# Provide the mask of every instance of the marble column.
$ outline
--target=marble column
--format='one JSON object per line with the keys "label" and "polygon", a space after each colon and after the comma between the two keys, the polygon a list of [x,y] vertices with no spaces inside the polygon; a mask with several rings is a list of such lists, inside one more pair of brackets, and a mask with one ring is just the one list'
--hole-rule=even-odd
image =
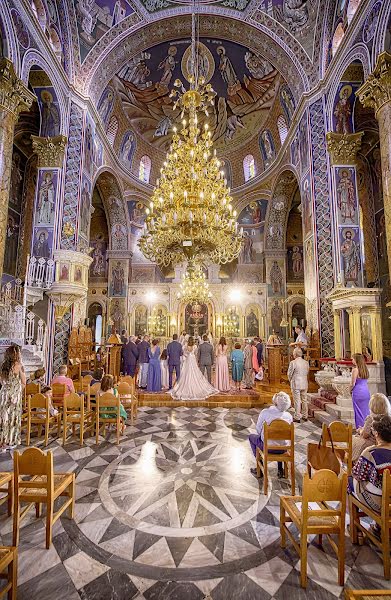
{"label": "marble column", "polygon": [[380,147],[382,170],[384,209],[387,243],[389,272],[391,273],[391,54],[384,52],[378,56],[376,67],[363,85],[359,89],[356,94],[363,106],[373,108],[379,124]]}
{"label": "marble column", "polygon": [[[326,136],[328,150],[332,167],[333,195],[333,201],[335,208],[336,221],[335,234],[335,243],[338,266],[338,270],[344,285],[363,287],[363,277],[362,236],[358,198],[356,174],[356,157],[361,145],[362,132],[351,134],[344,134],[329,132]],[[345,267],[348,262],[349,270]]]}
{"label": "marble column", "polygon": [[334,310],[334,336],[335,358],[337,359],[341,359],[344,353],[343,353],[341,333],[341,310]]}
{"label": "marble column", "polygon": [[26,111],[30,108],[35,97],[27,88],[23,82],[16,74],[12,62],[5,58],[0,60],[0,281],[2,275],[5,247],[11,172],[14,131],[15,124],[21,112]]}

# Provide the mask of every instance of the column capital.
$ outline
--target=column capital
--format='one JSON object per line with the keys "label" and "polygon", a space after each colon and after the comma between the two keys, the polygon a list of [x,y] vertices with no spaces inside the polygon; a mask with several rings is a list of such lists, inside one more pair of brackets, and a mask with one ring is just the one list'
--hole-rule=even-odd
{"label": "column capital", "polygon": [[27,88],[22,80],[17,76],[12,62],[6,58],[2,58],[0,61],[0,110],[4,110],[13,115],[16,121],[21,111],[27,110],[30,108],[36,96]]}
{"label": "column capital", "polygon": [[41,168],[45,167],[60,168],[62,167],[65,151],[67,140],[67,136],[60,135],[53,137],[40,137],[32,135],[32,143],[34,152],[38,155],[38,167]]}
{"label": "column capital", "polygon": [[386,104],[391,102],[391,54],[386,51],[378,56],[376,67],[372,73],[360,88],[357,90],[356,95],[364,107],[374,108],[376,116],[379,110]]}
{"label": "column capital", "polygon": [[361,139],[365,132],[352,133],[352,134],[329,132],[326,135],[327,147],[331,160],[331,165],[354,165],[356,161],[356,156],[361,146]]}

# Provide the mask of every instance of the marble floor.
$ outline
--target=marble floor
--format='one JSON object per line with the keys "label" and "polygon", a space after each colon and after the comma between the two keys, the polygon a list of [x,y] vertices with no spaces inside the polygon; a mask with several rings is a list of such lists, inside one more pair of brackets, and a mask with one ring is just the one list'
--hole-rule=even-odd
{"label": "marble floor", "polygon": [[[264,496],[257,480],[248,471],[253,462],[247,439],[259,412],[255,409],[161,408],[141,407],[135,426],[128,426],[119,446],[114,445],[114,437],[103,439],[97,447],[94,439],[87,438],[85,447],[69,442],[64,449],[55,439],[49,447],[54,453],[56,471],[75,471],[77,477],[75,521],[64,517],[55,524],[52,547],[46,551],[44,544],[44,521],[35,517],[35,511],[24,522],[19,549],[18,600],[169,600],[256,600],[314,599],[329,600],[343,597],[343,590],[337,584],[337,563],[326,541],[323,551],[312,541],[309,550],[309,581],[306,593],[299,586],[299,559],[291,547],[281,550],[279,540],[279,496],[290,491],[289,482],[276,479],[276,467],[272,463],[269,493]],[[382,562],[372,546],[352,546],[347,538],[346,567],[346,587],[387,589],[390,585],[382,577]],[[298,476],[303,472],[307,442],[317,440],[320,430],[314,423],[298,424],[296,431],[296,455]],[[0,512],[0,545],[11,544],[12,521]],[[0,470],[7,470],[13,466],[10,456],[1,455]]]}

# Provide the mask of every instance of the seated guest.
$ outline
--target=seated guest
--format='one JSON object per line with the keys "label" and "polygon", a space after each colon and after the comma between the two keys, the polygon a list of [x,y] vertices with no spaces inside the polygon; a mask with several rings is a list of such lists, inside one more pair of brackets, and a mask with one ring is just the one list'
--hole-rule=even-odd
{"label": "seated guest", "polygon": [[104,375],[104,369],[100,367],[99,367],[95,369],[92,374],[92,379],[90,383],[90,387],[91,386],[97,383],[100,383]]}
{"label": "seated guest", "polygon": [[374,393],[370,399],[369,406],[370,413],[366,418],[363,427],[357,429],[356,433],[353,437],[352,458],[353,462],[357,461],[364,449],[377,443],[372,431],[372,427],[374,420],[379,418],[384,415],[391,415],[391,407],[387,396],[381,393]]}
{"label": "seated guest", "polygon": [[74,386],[73,382],[71,378],[67,377],[67,365],[62,365],[59,370],[59,374],[52,379],[51,384],[51,385],[56,384],[65,384],[66,388],[65,396],[69,395],[71,393],[75,392]]}
{"label": "seated guest", "polygon": [[[99,395],[103,395],[105,393],[110,393],[117,397],[118,397],[118,390],[114,388],[114,380],[112,375],[104,375],[102,379],[101,384]],[[125,430],[126,424],[127,414],[121,402],[120,405],[121,429],[121,433],[123,434]],[[108,413],[100,413],[101,418],[113,418],[113,413],[111,408],[107,408]]]}
{"label": "seated guest", "polygon": [[[250,434],[249,438],[250,446],[255,457],[256,455],[256,448],[258,447],[263,451],[264,429],[265,422],[269,425],[274,421],[278,419],[286,421],[290,425],[294,419],[288,411],[291,406],[291,401],[289,395],[284,392],[277,392],[272,399],[272,406],[264,409],[260,413],[256,426],[257,434]],[[269,446],[276,445],[287,445],[289,441],[270,440]],[[283,467],[282,462],[278,462],[278,477],[283,478]],[[284,452],[283,450],[270,451],[275,454],[280,454]],[[257,474],[256,468],[252,468],[251,473],[255,475]]]}
{"label": "seated guest", "polygon": [[[365,449],[358,460],[353,467],[352,474],[349,478],[348,487],[348,493],[353,495],[361,502],[366,505],[375,512],[380,514],[382,503],[382,477],[386,469],[391,470],[391,416],[384,415],[373,420],[372,429],[376,441],[376,445]],[[379,532],[373,526],[373,533],[377,534]]]}
{"label": "seated guest", "polygon": [[30,375],[26,383],[29,384],[31,383],[36,384],[44,384],[44,377],[46,372],[45,368],[42,368],[38,369],[32,373]]}
{"label": "seated guest", "polygon": [[[57,416],[59,411],[53,406],[52,401],[52,390],[50,386],[44,386],[41,391],[42,394],[46,396],[49,400],[49,413],[50,417]],[[37,409],[37,412],[41,412],[45,413],[45,409]],[[43,413],[42,417],[46,416]]]}

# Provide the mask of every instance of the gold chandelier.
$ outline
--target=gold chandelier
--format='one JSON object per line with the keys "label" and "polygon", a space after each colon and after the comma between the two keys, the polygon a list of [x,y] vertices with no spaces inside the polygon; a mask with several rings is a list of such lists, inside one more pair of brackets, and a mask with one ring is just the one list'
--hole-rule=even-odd
{"label": "gold chandelier", "polygon": [[206,277],[200,266],[189,265],[185,273],[182,277],[182,281],[180,285],[180,290],[177,295],[179,299],[188,304],[198,303],[203,304],[207,303],[211,297],[211,293],[209,289],[209,285],[206,279]]}
{"label": "gold chandelier", "polygon": [[139,241],[140,249],[149,260],[165,267],[187,261],[191,261],[196,257],[199,262],[210,262],[218,264],[226,264],[237,258],[241,250],[243,239],[243,228],[238,231],[237,214],[232,205],[232,200],[223,169],[223,163],[216,157],[216,151],[212,149],[212,135],[206,122],[201,132],[197,113],[202,111],[208,116],[208,106],[212,105],[216,95],[210,84],[205,84],[204,77],[198,77],[197,64],[198,40],[196,40],[195,14],[193,8],[192,21],[192,32],[190,89],[186,91],[181,81],[176,79],[170,97],[175,99],[174,110],[179,105],[182,109],[182,127],[180,132],[174,127],[173,139],[156,184],[147,213],[143,234]]}

